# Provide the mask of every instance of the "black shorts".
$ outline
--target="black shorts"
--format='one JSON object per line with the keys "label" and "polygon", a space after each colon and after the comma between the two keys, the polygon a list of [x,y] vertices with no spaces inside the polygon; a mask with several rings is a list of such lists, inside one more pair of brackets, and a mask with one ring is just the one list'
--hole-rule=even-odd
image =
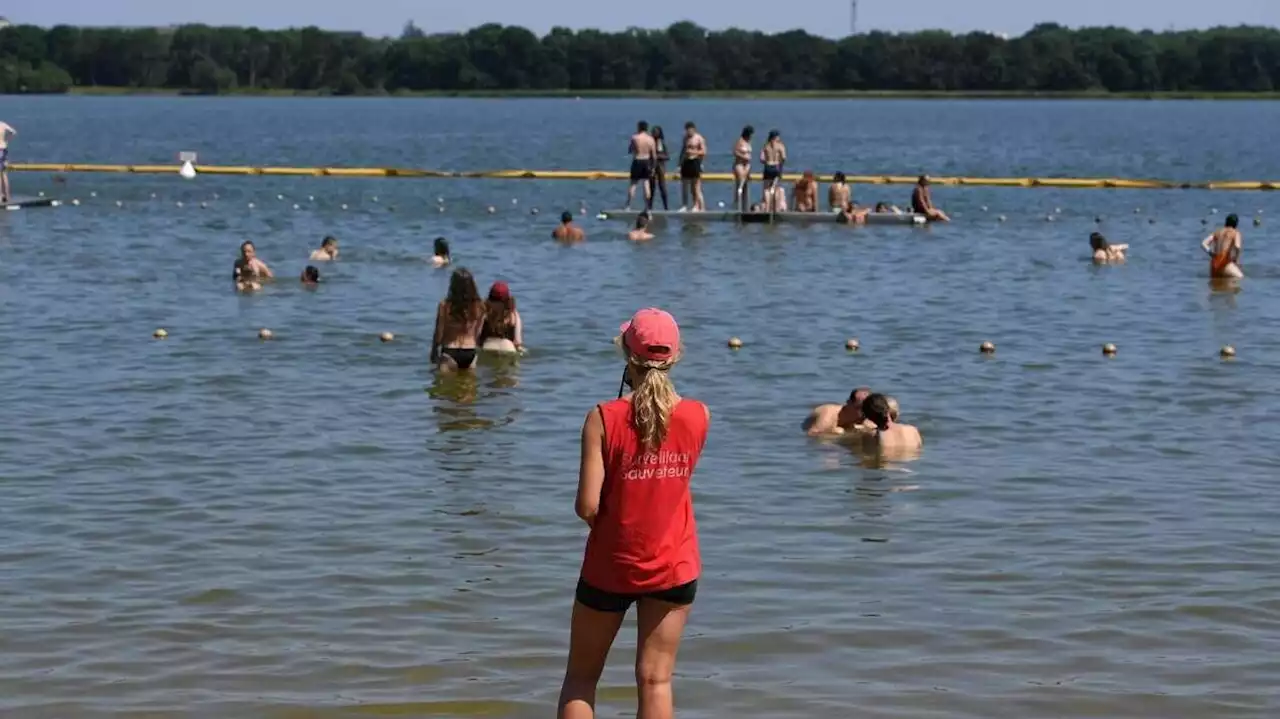
{"label": "black shorts", "polygon": [[701,158],[685,159],[681,164],[680,173],[682,180],[695,180],[700,179],[702,172],[702,162]]}
{"label": "black shorts", "polygon": [[781,166],[766,164],[763,167],[763,181],[767,183],[773,180],[778,180],[781,175]]}
{"label": "black shorts", "polygon": [[477,352],[475,348],[457,348],[445,347],[440,350],[442,355],[446,356],[452,359],[459,369],[468,369],[474,364]]}
{"label": "black shorts", "polygon": [[633,183],[647,180],[651,178],[653,171],[653,165],[651,161],[645,160],[633,160],[630,170],[630,178]]}
{"label": "black shorts", "polygon": [[637,594],[618,594],[598,589],[588,584],[581,577],[578,582],[575,595],[576,601],[595,611],[610,613],[626,613],[633,603],[645,599],[652,599],[680,606],[692,605],[696,596],[698,580],[673,588],[654,592]]}

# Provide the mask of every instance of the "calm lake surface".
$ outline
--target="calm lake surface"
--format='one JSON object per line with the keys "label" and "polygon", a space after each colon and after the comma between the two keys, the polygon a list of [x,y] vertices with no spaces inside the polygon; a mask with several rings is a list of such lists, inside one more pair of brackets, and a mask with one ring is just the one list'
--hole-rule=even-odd
{"label": "calm lake surface", "polygon": [[[635,308],[660,304],[681,320],[688,349],[676,385],[713,409],[712,433],[694,482],[706,573],[677,667],[680,716],[990,719],[1271,718],[1280,713],[1280,457],[1280,252],[1271,241],[1280,210],[1275,193],[937,188],[934,197],[957,221],[931,228],[670,227],[645,246],[626,242],[624,224],[593,219],[623,200],[623,183],[72,175],[13,174],[16,192],[81,200],[80,206],[0,213],[0,715],[18,717],[548,717],[554,710],[585,529],[573,514],[580,422],[594,403],[613,397],[622,363],[610,340]],[[191,149],[207,164],[624,169],[627,136],[638,118],[672,128],[696,119],[714,150],[708,170],[727,170],[730,144],[743,124],[784,130],[794,168],[861,173],[1280,179],[1280,104],[1220,103],[176,99],[172,98],[4,98],[2,118],[19,129],[12,161],[164,163]],[[482,285],[507,279],[523,313],[530,352],[517,366],[484,366],[474,379],[439,380],[427,366],[432,318],[449,276],[425,262],[439,234]],[[805,439],[798,425],[812,404],[841,400],[859,383],[894,394],[927,443],[919,461],[883,467],[842,446]],[[1198,241],[1231,211],[1241,214],[1247,276],[1237,293],[1211,288]],[[627,622],[601,686],[600,716],[632,714],[634,623]],[[248,238],[281,279],[254,297],[232,292],[230,263]],[[343,247],[315,292],[296,284],[310,249],[331,232]],[[1128,265],[1096,269],[1085,259],[1096,216],[1111,241],[1132,244]],[[585,202],[588,243],[567,249],[548,239],[555,214]],[[910,187],[857,187],[858,200],[906,202]],[[711,183],[709,202],[729,201],[730,186]]]}

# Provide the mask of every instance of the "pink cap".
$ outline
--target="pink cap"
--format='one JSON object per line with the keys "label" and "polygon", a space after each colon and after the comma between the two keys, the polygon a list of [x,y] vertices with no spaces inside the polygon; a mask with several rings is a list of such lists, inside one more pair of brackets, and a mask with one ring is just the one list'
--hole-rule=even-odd
{"label": "pink cap", "polygon": [[668,312],[655,308],[647,308],[637,312],[631,320],[620,326],[624,346],[631,354],[645,361],[664,362],[673,360],[679,351],[680,343],[679,329],[675,320]]}

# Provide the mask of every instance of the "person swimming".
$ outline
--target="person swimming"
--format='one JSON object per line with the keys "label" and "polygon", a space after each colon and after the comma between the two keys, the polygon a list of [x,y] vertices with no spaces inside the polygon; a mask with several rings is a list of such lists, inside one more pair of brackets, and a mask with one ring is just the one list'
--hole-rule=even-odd
{"label": "person swimming", "polygon": [[636,218],[635,228],[628,233],[628,239],[632,241],[645,241],[652,240],[654,236],[648,229],[650,223],[650,219],[647,213],[642,213]]}
{"label": "person swimming", "polygon": [[584,230],[574,224],[574,216],[570,211],[564,211],[561,216],[561,223],[553,230],[552,235],[553,239],[567,243],[574,243],[583,241],[587,238]]}
{"label": "person swimming", "polygon": [[452,273],[446,299],[439,303],[429,359],[443,372],[473,369],[477,351],[477,345],[486,314],[486,305],[479,297],[475,282],[470,272],[461,267]]}
{"label": "person swimming", "polygon": [[489,352],[512,353],[523,353],[522,319],[516,308],[516,302],[510,291],[508,283],[499,280],[491,286],[486,304],[486,313],[480,336],[482,349]]}
{"label": "person swimming", "polygon": [[839,212],[837,219],[837,223],[842,224],[865,224],[867,216],[870,212],[866,209],[858,209],[850,199],[846,204]]}
{"label": "person swimming", "polygon": [[240,248],[240,256],[235,262],[233,268],[233,279],[238,290],[255,290],[260,289],[262,280],[275,277],[267,264],[256,255],[256,249],[254,243],[250,241],[244,241]]}
{"label": "person swimming", "polygon": [[300,277],[300,280],[303,285],[314,286],[318,284],[320,280],[320,274],[318,270],[315,266],[308,265],[303,271]]}
{"label": "person swimming", "polygon": [[1122,263],[1126,259],[1125,254],[1129,246],[1125,244],[1111,245],[1100,232],[1094,232],[1090,234],[1089,240],[1092,253],[1092,260],[1094,264]]}
{"label": "person swimming", "polygon": [[888,213],[889,214],[895,214],[899,215],[903,212],[897,207],[881,201],[876,203],[874,210],[875,213],[882,214]]}
{"label": "person swimming", "polygon": [[884,450],[913,450],[922,447],[922,438],[917,428],[911,425],[896,422],[893,418],[889,398],[882,394],[871,394],[863,402],[862,413],[875,427],[875,432],[867,439],[872,439]]}
{"label": "person swimming", "polygon": [[815,407],[801,426],[809,436],[838,435],[855,432],[867,433],[873,431],[874,427],[863,414],[864,401],[873,393],[869,387],[858,387],[853,390],[845,404],[828,404]]}
{"label": "person swimming", "polygon": [[1242,235],[1238,229],[1238,216],[1233,213],[1226,218],[1224,227],[1214,232],[1202,242],[1202,249],[1210,255],[1210,277],[1238,279],[1245,277],[1239,264],[1242,247]]}
{"label": "person swimming", "polygon": [[434,242],[433,256],[431,260],[434,267],[439,268],[450,264],[451,260],[449,242],[443,237],[437,237]]}
{"label": "person swimming", "polygon": [[312,261],[324,261],[337,260],[339,253],[339,248],[337,239],[332,236],[328,236],[324,238],[320,247],[312,252],[309,259]]}

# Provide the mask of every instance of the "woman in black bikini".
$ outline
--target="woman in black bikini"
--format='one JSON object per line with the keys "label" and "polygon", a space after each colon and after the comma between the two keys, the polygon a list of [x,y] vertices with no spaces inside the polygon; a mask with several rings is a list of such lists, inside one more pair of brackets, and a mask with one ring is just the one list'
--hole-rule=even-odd
{"label": "woman in black bikini", "polygon": [[480,298],[472,275],[466,269],[460,268],[452,274],[446,299],[439,304],[437,313],[430,358],[441,371],[469,370],[474,368],[478,340],[485,318],[485,304]]}
{"label": "woman in black bikini", "polygon": [[669,210],[666,180],[667,167],[670,157],[661,126],[654,126],[651,130],[651,134],[655,141],[656,149],[656,160],[653,172],[650,178],[650,188],[648,209],[652,211],[656,197],[660,194],[664,211]]}

